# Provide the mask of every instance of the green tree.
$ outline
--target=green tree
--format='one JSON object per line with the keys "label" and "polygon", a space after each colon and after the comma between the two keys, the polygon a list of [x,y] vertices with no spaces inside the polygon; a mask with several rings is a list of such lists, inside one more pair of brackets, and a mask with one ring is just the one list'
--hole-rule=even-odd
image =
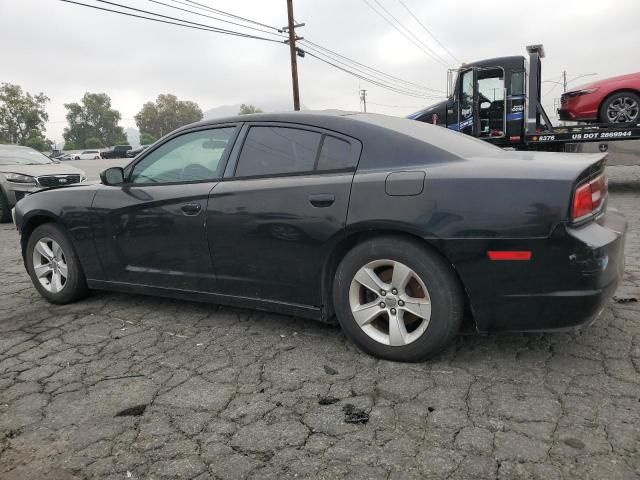
{"label": "green tree", "polygon": [[250,105],[242,104],[238,113],[238,115],[243,115],[255,113],[263,113],[263,110],[252,105]]}
{"label": "green tree", "polygon": [[149,145],[157,141],[157,138],[152,135],[148,133],[143,133],[140,135],[140,139],[139,141],[141,145]]}
{"label": "green tree", "polygon": [[168,133],[184,125],[202,120],[203,116],[202,111],[198,105],[191,101],[180,101],[175,95],[169,94],[160,94],[157,98],[155,102],[148,102],[144,104],[140,112],[134,116],[136,123],[141,134],[149,134],[156,138],[159,138]]}
{"label": "green tree", "polygon": [[76,148],[76,146],[74,142],[72,141],[66,141],[64,145],[63,150],[75,150]]}
{"label": "green tree", "polygon": [[32,135],[24,141],[23,145],[32,148],[41,152],[50,151],[52,146],[52,142],[39,135]]}
{"label": "green tree", "polygon": [[0,87],[0,139],[7,143],[13,143],[24,145],[27,139],[33,137],[44,137],[45,123],[49,118],[45,108],[49,98],[42,93],[32,95],[27,92],[23,92],[20,86],[4,82]]}
{"label": "green tree", "polygon": [[95,137],[91,137],[85,140],[85,148],[96,149],[104,147],[101,141],[101,140]]}
{"label": "green tree", "polygon": [[127,142],[123,127],[117,126],[121,116],[119,112],[111,108],[111,99],[106,93],[91,93],[87,92],[83,97],[81,103],[74,103],[64,104],[67,111],[66,118],[69,125],[64,131],[63,136],[66,142],[72,142],[77,148],[85,148],[87,139],[94,138],[98,139],[102,145],[114,145]]}

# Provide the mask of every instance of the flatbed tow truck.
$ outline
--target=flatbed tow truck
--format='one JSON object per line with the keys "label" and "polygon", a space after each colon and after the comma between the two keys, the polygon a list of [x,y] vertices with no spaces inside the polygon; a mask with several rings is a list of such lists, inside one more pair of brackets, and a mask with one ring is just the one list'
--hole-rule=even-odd
{"label": "flatbed tow truck", "polygon": [[541,103],[541,60],[545,55],[543,44],[527,46],[529,58],[528,66],[525,56],[512,56],[489,59],[467,64],[456,70],[449,70],[448,81],[448,99],[412,114],[408,118],[443,126],[481,139],[501,147],[519,150],[574,151],[578,143],[600,142],[600,151],[607,151],[608,146],[605,142],[640,139],[640,123],[599,123],[570,126],[553,126]]}

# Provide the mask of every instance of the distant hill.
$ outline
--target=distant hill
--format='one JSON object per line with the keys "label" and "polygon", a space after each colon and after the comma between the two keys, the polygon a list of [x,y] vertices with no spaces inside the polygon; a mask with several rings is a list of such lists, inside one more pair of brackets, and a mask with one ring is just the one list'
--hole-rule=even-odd
{"label": "distant hill", "polygon": [[[242,103],[253,105],[258,108],[259,108],[265,112],[279,112],[292,111],[293,109],[291,100],[281,100],[279,101],[264,102],[254,101],[248,101]],[[213,108],[204,112],[203,115],[203,119],[217,119],[237,115],[240,109],[241,104],[234,104],[230,105],[225,105]],[[301,105],[301,110],[307,110],[307,106]]]}

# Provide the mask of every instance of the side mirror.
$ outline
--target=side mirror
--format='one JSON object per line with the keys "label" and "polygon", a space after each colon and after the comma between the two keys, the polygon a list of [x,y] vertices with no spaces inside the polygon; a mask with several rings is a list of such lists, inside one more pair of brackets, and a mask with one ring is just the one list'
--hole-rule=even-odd
{"label": "side mirror", "polygon": [[100,175],[101,183],[105,185],[113,186],[118,185],[122,185],[124,182],[124,172],[123,168],[119,167],[111,167],[101,172]]}

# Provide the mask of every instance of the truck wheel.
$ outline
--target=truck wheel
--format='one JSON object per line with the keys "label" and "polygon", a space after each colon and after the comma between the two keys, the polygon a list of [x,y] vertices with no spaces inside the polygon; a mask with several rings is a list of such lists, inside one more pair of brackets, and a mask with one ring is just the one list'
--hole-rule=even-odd
{"label": "truck wheel", "polygon": [[71,243],[63,229],[54,223],[46,223],[36,228],[29,238],[25,252],[27,269],[33,284],[40,294],[48,301],[55,304],[65,304],[73,302],[87,295],[88,291],[85,277],[78,258],[73,249]]}
{"label": "truck wheel", "polygon": [[374,356],[394,361],[417,362],[431,357],[441,351],[453,338],[459,330],[462,321],[464,304],[461,286],[450,265],[442,258],[417,242],[400,237],[389,236],[369,240],[353,248],[342,260],[336,272],[333,285],[334,306],[338,320],[346,334],[364,351]]}
{"label": "truck wheel", "polygon": [[0,189],[0,223],[5,223],[11,221],[11,208],[8,201],[3,193]]}
{"label": "truck wheel", "polygon": [[611,123],[634,122],[640,120],[640,96],[632,92],[619,92],[607,98],[601,105],[599,113],[599,118],[602,123]]}

